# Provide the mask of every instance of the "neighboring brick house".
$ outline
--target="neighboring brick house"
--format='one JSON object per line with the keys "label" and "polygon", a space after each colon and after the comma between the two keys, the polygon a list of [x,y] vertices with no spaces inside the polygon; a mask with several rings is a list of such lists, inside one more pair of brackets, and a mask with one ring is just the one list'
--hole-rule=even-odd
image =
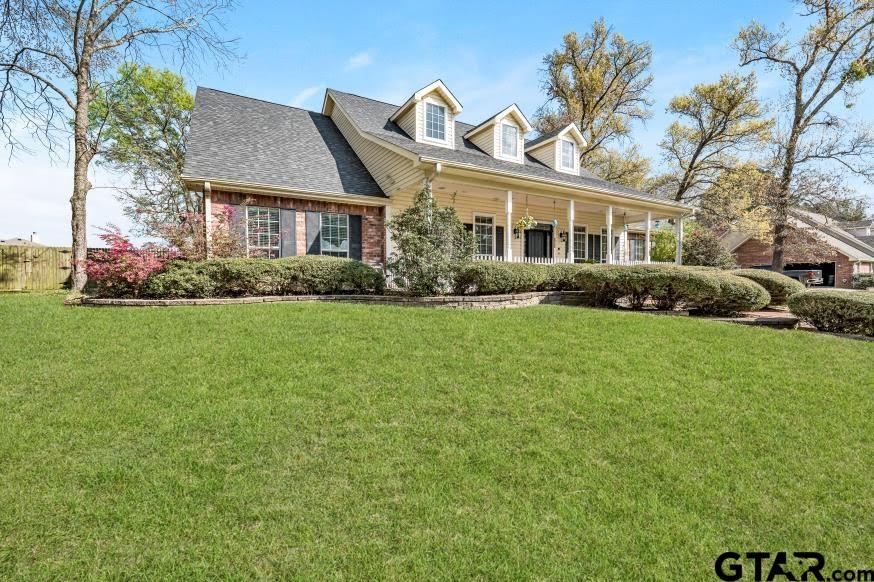
{"label": "neighboring brick house", "polygon": [[[822,269],[825,285],[843,288],[852,288],[854,276],[874,272],[874,247],[863,239],[848,232],[838,222],[833,221],[822,215],[798,209],[792,209],[790,218],[793,226],[816,237],[815,244],[819,245],[814,255],[809,249],[800,249],[789,246],[786,250],[785,269]],[[740,232],[729,232],[724,235],[720,241],[723,246],[733,253],[739,265],[744,268],[759,267],[770,268],[772,261],[772,252],[771,245]]]}
{"label": "neighboring brick house", "polygon": [[[573,124],[526,141],[531,125],[515,104],[474,126],[457,120],[463,106],[440,80],[417,91],[401,106],[329,89],[319,113],[198,87],[183,173],[187,188],[203,194],[208,244],[221,214],[231,209],[230,230],[243,242],[248,255],[275,257],[308,254],[328,254],[383,265],[392,248],[385,220],[409,206],[416,192],[427,186],[440,205],[452,205],[477,239],[477,258],[487,260],[554,262],[593,260],[604,262],[650,262],[650,225],[657,220],[671,220],[679,231],[691,207],[608,182],[579,166],[579,154],[586,141]],[[521,229],[516,226],[524,215],[535,219],[536,227]]]}

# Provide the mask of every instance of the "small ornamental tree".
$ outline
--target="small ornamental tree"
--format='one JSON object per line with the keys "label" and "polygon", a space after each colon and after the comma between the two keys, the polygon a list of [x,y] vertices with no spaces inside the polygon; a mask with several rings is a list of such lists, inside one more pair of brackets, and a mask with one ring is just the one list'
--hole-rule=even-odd
{"label": "small ornamental tree", "polygon": [[88,258],[86,268],[89,281],[100,297],[138,297],[146,281],[152,274],[163,270],[166,262],[175,258],[176,254],[150,244],[146,245],[141,249],[137,249],[116,225],[108,225],[99,238],[107,245],[108,249],[96,251]]}
{"label": "small ornamental tree", "polygon": [[472,260],[476,247],[473,235],[465,229],[453,207],[439,207],[428,189],[424,189],[415,195],[413,204],[388,222],[394,250],[388,260],[388,269],[395,277],[396,284],[412,295],[427,296],[445,293],[454,287],[456,277],[462,268]]}
{"label": "small ornamental tree", "polygon": [[[207,258],[205,233],[204,214],[197,212],[187,212],[176,216],[174,220],[152,225],[153,232],[168,243],[183,258],[191,260],[201,260]],[[245,248],[243,242],[232,232],[231,225],[236,211],[234,206],[224,204],[219,211],[212,214],[211,258],[245,257]]]}
{"label": "small ornamental tree", "polygon": [[730,252],[721,246],[717,237],[710,230],[696,226],[691,232],[685,234],[683,241],[683,264],[693,266],[709,266],[727,269],[733,267],[736,262]]}

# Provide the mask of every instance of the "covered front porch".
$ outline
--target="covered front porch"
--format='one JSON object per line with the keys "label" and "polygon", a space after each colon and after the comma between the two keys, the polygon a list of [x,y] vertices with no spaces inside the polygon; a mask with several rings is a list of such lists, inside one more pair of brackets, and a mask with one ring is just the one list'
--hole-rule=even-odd
{"label": "covered front porch", "polygon": [[[465,226],[474,233],[477,243],[476,259],[544,264],[561,263],[652,264],[652,234],[655,228],[673,228],[677,234],[673,261],[660,261],[664,264],[681,264],[683,209],[667,209],[658,201],[624,201],[617,203],[594,196],[543,193],[520,190],[501,190],[446,178],[437,178],[432,181],[432,194],[440,205],[454,207]],[[534,223],[524,226],[519,224],[523,217],[530,217]]]}

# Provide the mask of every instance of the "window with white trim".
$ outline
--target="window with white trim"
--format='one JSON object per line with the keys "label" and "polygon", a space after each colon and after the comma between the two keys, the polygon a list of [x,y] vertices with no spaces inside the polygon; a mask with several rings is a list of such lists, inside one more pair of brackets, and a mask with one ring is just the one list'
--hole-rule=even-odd
{"label": "window with white trim", "polygon": [[445,130],[446,107],[434,103],[426,102],[425,129],[426,133],[426,137],[433,139],[444,141],[446,139]]}
{"label": "window with white trim", "polygon": [[566,140],[561,140],[561,167],[564,169],[573,170],[575,166],[575,145],[572,141]]}
{"label": "window with white trim", "polygon": [[645,237],[643,234],[635,233],[628,233],[629,255],[629,259],[636,261],[643,261],[645,258]]}
{"label": "window with white trim", "polygon": [[501,150],[503,156],[515,158],[518,157],[518,128],[510,124],[502,123],[501,126],[502,135]]}
{"label": "window with white trim", "polygon": [[586,258],[586,226],[574,226],[573,241],[574,262],[583,262]]}
{"label": "window with white trim", "polygon": [[349,257],[349,222],[347,214],[333,213],[321,213],[321,229],[320,233],[321,249],[321,254],[338,257]]}
{"label": "window with white trim", "polygon": [[247,255],[252,257],[275,258],[280,257],[280,212],[278,208],[246,206],[246,231]]}
{"label": "window with white trim", "polygon": [[495,231],[494,218],[490,216],[479,215],[475,215],[474,220],[474,233],[477,245],[477,254],[484,255],[495,255]]}

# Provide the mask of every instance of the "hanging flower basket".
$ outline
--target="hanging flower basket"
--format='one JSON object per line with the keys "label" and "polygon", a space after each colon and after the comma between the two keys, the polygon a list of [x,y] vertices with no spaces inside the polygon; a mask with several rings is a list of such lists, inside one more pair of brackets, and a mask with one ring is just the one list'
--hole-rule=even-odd
{"label": "hanging flower basket", "polygon": [[516,228],[523,230],[527,230],[536,226],[537,222],[533,217],[529,215],[525,215],[519,219],[516,224]]}

